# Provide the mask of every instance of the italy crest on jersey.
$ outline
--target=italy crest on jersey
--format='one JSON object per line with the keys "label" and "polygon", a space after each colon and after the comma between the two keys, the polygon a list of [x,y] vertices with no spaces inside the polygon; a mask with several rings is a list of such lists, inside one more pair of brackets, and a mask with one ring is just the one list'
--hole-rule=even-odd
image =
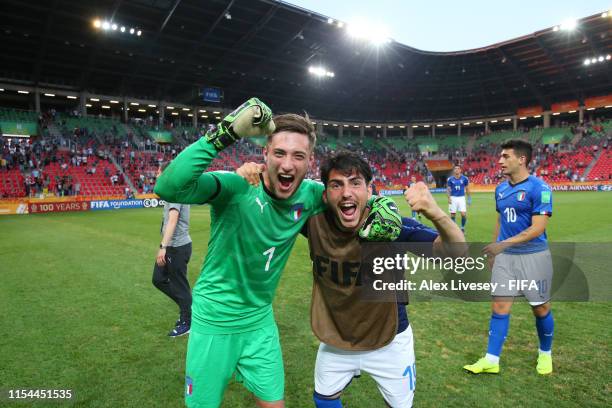
{"label": "italy crest on jersey", "polygon": [[296,222],[300,220],[304,206],[302,202],[297,204],[293,205],[290,210],[290,215],[292,219]]}
{"label": "italy crest on jersey", "polygon": [[191,378],[192,377],[187,376],[186,379],[185,388],[185,392],[186,396],[191,396],[193,392],[193,382]]}
{"label": "italy crest on jersey", "polygon": [[521,191],[517,193],[517,201],[522,201],[524,200],[526,196],[526,192],[525,191]]}

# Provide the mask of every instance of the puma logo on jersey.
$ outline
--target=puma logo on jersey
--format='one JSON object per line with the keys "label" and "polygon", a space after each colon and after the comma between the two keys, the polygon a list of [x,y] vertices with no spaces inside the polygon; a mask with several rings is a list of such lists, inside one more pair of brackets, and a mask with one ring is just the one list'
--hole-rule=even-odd
{"label": "puma logo on jersey", "polygon": [[270,203],[266,202],[262,204],[262,202],[261,202],[259,197],[256,197],[256,201],[259,206],[260,206],[261,212],[263,215],[264,207],[268,204]]}

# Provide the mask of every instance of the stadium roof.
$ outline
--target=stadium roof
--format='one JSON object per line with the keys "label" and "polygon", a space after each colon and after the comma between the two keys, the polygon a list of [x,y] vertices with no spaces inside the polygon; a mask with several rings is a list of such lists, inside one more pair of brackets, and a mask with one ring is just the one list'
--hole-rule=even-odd
{"label": "stadium roof", "polygon": [[[44,85],[59,85],[100,94],[129,96],[199,105],[203,87],[220,87],[224,94],[224,106],[234,106],[251,96],[257,96],[270,103],[275,111],[308,111],[313,117],[350,121],[425,121],[514,114],[521,108],[537,105],[548,109],[552,103],[576,100],[612,93],[612,61],[604,59],[612,52],[612,18],[598,14],[580,19],[574,31],[546,29],[515,39],[478,49],[447,53],[421,51],[393,41],[380,46],[348,37],[346,29],[324,16],[286,3],[268,0],[147,0],[83,1],[53,0],[38,2],[3,0],[3,17],[0,26],[0,81]],[[309,73],[309,67],[322,67],[334,73],[333,77],[318,77]],[[95,28],[93,22],[97,19],[117,24],[117,30]]]}

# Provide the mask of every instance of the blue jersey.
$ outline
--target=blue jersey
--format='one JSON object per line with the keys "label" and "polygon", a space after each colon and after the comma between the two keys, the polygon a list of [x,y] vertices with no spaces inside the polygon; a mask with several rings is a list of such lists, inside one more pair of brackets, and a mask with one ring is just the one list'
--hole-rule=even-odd
{"label": "blue jersey", "polygon": [[[432,242],[439,236],[438,232],[410,218],[402,217],[402,227],[400,235],[396,240],[396,242],[413,242],[417,243]],[[397,333],[401,333],[407,328],[409,323],[405,303],[398,302],[398,328]],[[425,251],[424,256],[432,256],[433,252],[433,244],[430,252]],[[422,251],[423,249],[420,245],[419,250]]]}
{"label": "blue jersey", "polygon": [[[517,235],[531,226],[533,215],[541,215],[552,216],[552,192],[550,187],[542,180],[530,175],[527,179],[512,186],[509,181],[505,181],[497,186],[495,191],[496,209],[500,216],[500,230],[497,238],[498,242]],[[522,254],[542,251],[548,248],[545,230],[541,235],[528,242],[505,249],[504,253]]]}
{"label": "blue jersey", "polygon": [[461,177],[457,178],[454,176],[449,177],[447,181],[447,186],[450,190],[450,195],[456,197],[461,197],[465,196],[465,189],[469,183],[467,176],[461,175]]}

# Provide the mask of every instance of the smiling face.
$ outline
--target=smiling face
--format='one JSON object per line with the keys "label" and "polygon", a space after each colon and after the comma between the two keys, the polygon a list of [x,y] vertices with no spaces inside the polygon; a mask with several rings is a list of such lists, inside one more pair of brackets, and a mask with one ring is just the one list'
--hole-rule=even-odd
{"label": "smiling face", "polygon": [[269,140],[264,152],[264,157],[266,164],[266,169],[263,174],[266,187],[279,199],[287,199],[298,189],[306,174],[312,158],[312,153],[308,136],[300,133],[288,131],[282,131],[273,135]]}
{"label": "smiling face", "polygon": [[329,173],[326,189],[323,198],[329,209],[334,215],[338,226],[342,229],[348,231],[356,231],[362,223],[362,219],[368,200],[371,195],[369,184],[364,177],[356,169],[352,169],[350,173],[332,169]]}

